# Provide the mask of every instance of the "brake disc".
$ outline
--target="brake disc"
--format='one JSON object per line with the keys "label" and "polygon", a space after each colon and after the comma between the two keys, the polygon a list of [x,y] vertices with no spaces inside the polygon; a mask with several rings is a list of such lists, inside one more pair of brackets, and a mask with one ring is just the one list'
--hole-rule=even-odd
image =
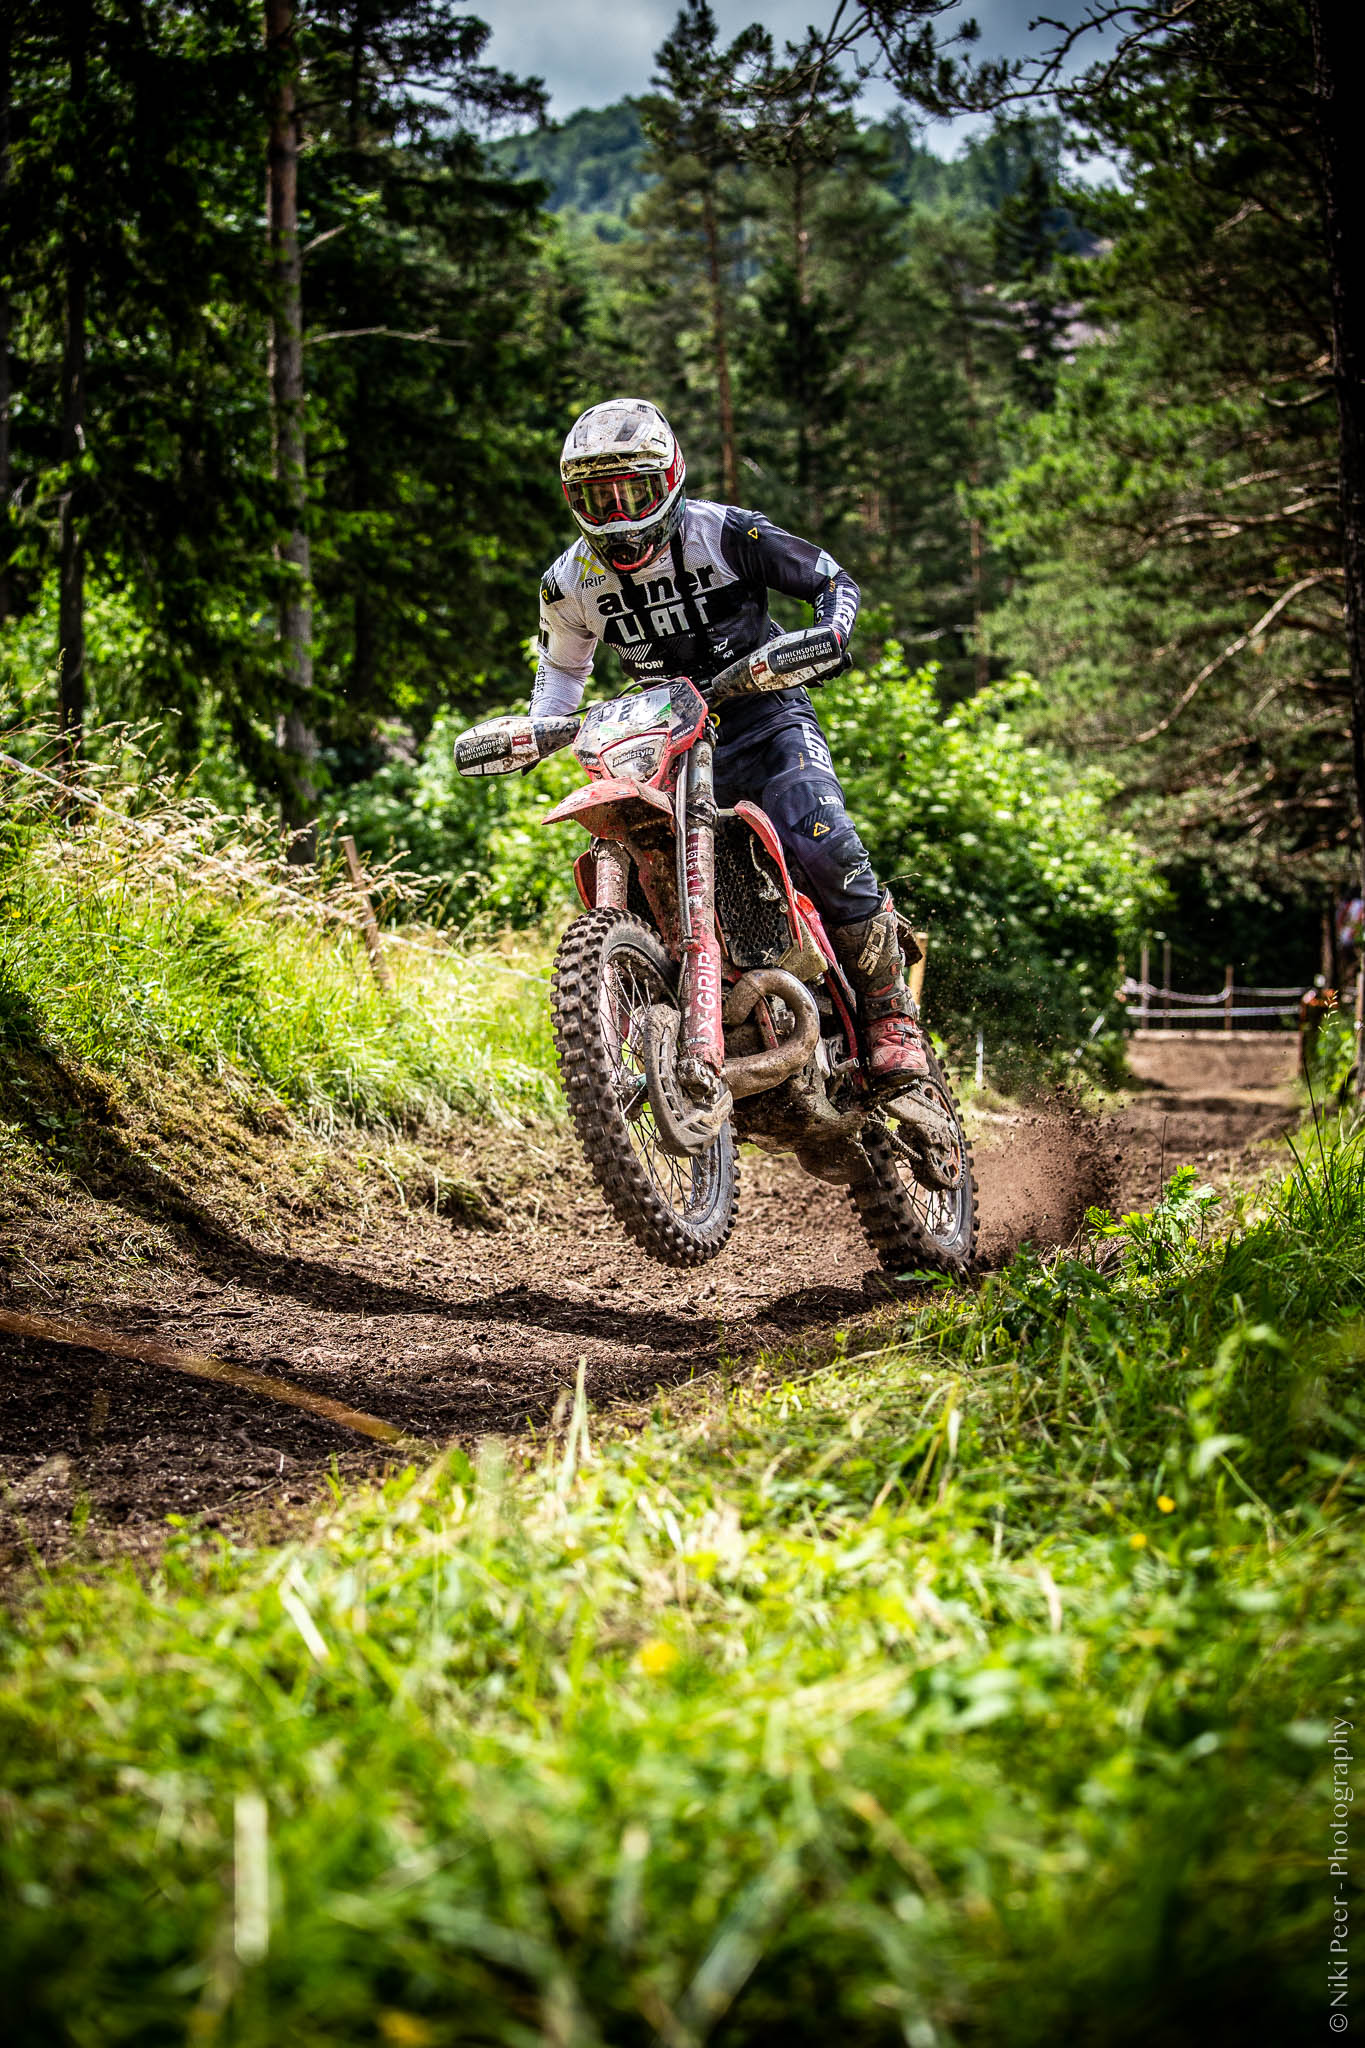
{"label": "brake disc", "polygon": [[649,1101],[658,1131],[661,1149],[675,1157],[695,1157],[707,1152],[733,1109],[732,1093],[722,1083],[713,1101],[704,1104],[687,1095],[678,1079],[676,1050],[681,1021],[680,1012],[666,1004],[652,1004],[643,1014],[641,1034],[641,1049]]}
{"label": "brake disc", "polygon": [[905,1090],[883,1106],[887,1115],[895,1119],[899,1129],[888,1123],[886,1131],[894,1147],[909,1159],[917,1178],[924,1184],[942,1192],[955,1192],[962,1186],[966,1168],[966,1153],[958,1119],[946,1092],[932,1079],[925,1077],[910,1082]]}

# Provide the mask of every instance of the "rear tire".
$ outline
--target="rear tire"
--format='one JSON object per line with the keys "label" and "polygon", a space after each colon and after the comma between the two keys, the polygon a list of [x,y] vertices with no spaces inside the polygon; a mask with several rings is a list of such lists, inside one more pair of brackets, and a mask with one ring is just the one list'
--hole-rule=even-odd
{"label": "rear tire", "polygon": [[979,1220],[971,1147],[961,1127],[960,1111],[941,1067],[930,1050],[929,1076],[943,1093],[956,1119],[961,1141],[962,1175],[960,1186],[950,1191],[925,1186],[916,1178],[912,1163],[891,1139],[895,1121],[871,1117],[858,1135],[867,1168],[850,1182],[849,1196],[882,1268],[895,1273],[917,1270],[965,1278],[976,1255]]}
{"label": "rear tire", "polygon": [[676,1007],[676,968],[656,934],[623,910],[600,907],[573,921],[561,940],[552,980],[552,1017],[562,1079],[572,1119],[592,1171],[614,1214],[641,1249],[666,1264],[685,1268],[711,1260],[722,1250],[733,1229],[737,1209],[738,1165],[732,1128],[728,1120],[705,1154],[677,1158],[662,1150],[645,1090],[640,1031],[649,1005],[664,1002]]}

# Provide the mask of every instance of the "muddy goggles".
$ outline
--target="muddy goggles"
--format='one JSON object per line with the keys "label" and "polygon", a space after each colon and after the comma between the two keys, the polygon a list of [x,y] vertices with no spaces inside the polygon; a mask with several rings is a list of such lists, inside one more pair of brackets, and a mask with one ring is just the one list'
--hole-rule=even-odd
{"label": "muddy goggles", "polygon": [[600,528],[619,522],[634,524],[646,519],[665,505],[671,487],[664,471],[636,471],[612,476],[595,475],[564,482],[565,495],[572,512],[587,525]]}

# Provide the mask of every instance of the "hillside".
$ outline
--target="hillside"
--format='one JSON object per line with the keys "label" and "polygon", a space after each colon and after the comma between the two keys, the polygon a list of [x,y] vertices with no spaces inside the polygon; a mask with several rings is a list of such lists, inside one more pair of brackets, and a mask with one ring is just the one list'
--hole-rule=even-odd
{"label": "hillside", "polygon": [[[863,124],[862,132],[873,151],[885,189],[907,210],[917,207],[967,218],[993,215],[1022,192],[1036,163],[1050,184],[1060,173],[1060,125],[1045,121],[1020,121],[968,142],[950,159],[918,142],[912,125],[901,115],[886,120]],[[546,187],[545,206],[550,213],[590,215],[621,224],[650,182],[640,163],[647,147],[633,102],[624,100],[599,109],[580,109],[565,120],[494,141],[487,153],[502,172],[538,181]],[[1095,239],[1076,229],[1065,209],[1057,209],[1058,246],[1065,252],[1088,253]]]}

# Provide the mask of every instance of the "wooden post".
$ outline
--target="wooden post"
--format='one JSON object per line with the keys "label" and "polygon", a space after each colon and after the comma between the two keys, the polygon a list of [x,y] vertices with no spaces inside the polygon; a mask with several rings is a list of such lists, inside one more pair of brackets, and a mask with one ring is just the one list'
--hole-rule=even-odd
{"label": "wooden post", "polygon": [[363,933],[370,962],[377,984],[387,993],[393,990],[392,974],[384,955],[381,936],[370,897],[368,880],[360,862],[354,838],[347,834],[341,841],[351,878],[360,900]]}
{"label": "wooden post", "polygon": [[1229,963],[1225,968],[1224,991],[1223,990],[1224,1012],[1223,1029],[1229,1033],[1234,1025],[1232,1016],[1234,985],[1234,967]]}
{"label": "wooden post", "polygon": [[1162,956],[1163,1017],[1163,1028],[1169,1030],[1171,1026],[1171,980],[1172,946],[1170,941],[1166,939],[1163,943]]}
{"label": "wooden post", "polygon": [[924,980],[927,961],[928,931],[915,931],[912,936],[920,957],[907,969],[907,980],[911,995],[917,1007],[922,1006]]}
{"label": "wooden post", "polygon": [[1150,969],[1150,944],[1144,940],[1140,950],[1140,962],[1139,979],[1141,986],[1139,1000],[1139,1029],[1146,1029],[1148,1024]]}

